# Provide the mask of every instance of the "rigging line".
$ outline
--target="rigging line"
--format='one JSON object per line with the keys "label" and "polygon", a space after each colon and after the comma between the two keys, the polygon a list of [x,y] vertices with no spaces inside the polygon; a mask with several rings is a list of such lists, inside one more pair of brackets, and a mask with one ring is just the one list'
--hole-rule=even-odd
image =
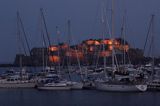
{"label": "rigging line", "polygon": [[43,63],[43,71],[45,71],[45,67],[49,66],[47,65],[48,61],[47,63],[47,57],[46,56],[50,57],[49,56],[47,49],[47,45],[45,37],[44,30],[42,26],[42,22],[43,24],[41,14],[40,16],[40,21],[39,19],[40,23],[40,32],[42,33],[40,33],[42,41],[43,53],[43,59],[42,57],[43,61],[42,59]]}
{"label": "rigging line", "polygon": [[[71,21],[69,19],[67,22],[68,35],[68,50],[69,56],[66,57],[68,57],[67,60],[67,65],[70,66],[71,64],[70,57],[71,53],[70,52],[71,48],[70,50],[71,40],[71,33],[70,29]],[[68,68],[69,68],[69,67],[68,66]]]}
{"label": "rigging line", "polygon": [[43,46],[47,47],[46,39],[45,38],[44,30],[42,26],[43,25],[42,16],[40,18],[40,27],[42,40],[44,44]]}
{"label": "rigging line", "polygon": [[71,57],[70,59],[71,53],[70,54],[71,50],[70,48],[71,42],[71,21],[69,19],[67,22],[68,36],[68,49],[67,50],[69,54],[67,57],[67,65],[69,77],[70,81],[72,81],[70,69],[71,67],[70,68],[71,64]]}
{"label": "rigging line", "polygon": [[[114,33],[114,28],[113,30],[114,26],[113,24],[114,24],[113,20],[114,21],[113,17],[114,18],[113,16],[115,15],[112,13],[112,28],[111,30],[110,27],[108,20],[108,16],[106,16],[106,20],[107,24],[106,22],[108,28],[108,32],[110,36],[110,37],[112,40],[112,67],[114,68],[115,63],[114,65],[114,58],[116,62],[116,67],[117,65],[118,67],[118,62],[116,56],[115,56],[114,43],[113,35]],[[112,2],[112,11],[113,13],[113,7],[114,9],[113,5],[114,7],[113,3],[115,2]],[[119,69],[117,66],[118,72],[119,70]]]}
{"label": "rigging line", "polygon": [[47,36],[48,42],[49,42],[49,46],[51,46],[51,43],[49,33],[47,29],[47,26],[45,18],[43,11],[43,8],[40,8],[41,13],[43,21],[43,22]]}
{"label": "rigging line", "polygon": [[[17,16],[19,20],[20,24],[22,28],[22,32],[24,36],[27,46],[27,48],[31,57],[31,64],[35,66],[33,61],[33,57],[32,56],[31,51],[27,37],[24,27],[22,20],[20,16],[19,12],[17,12]],[[34,67],[34,70],[36,70],[36,67]]]}
{"label": "rigging line", "polygon": [[[125,46],[125,43],[126,39],[125,41],[126,31],[126,12],[125,10],[122,22],[121,33],[121,43],[123,46]],[[123,57],[122,55],[123,58],[122,59],[123,63],[121,63],[125,65],[126,61],[126,57],[124,56],[126,56],[126,52],[124,47],[123,48],[123,55],[122,53]]]}
{"label": "rigging line", "polygon": [[[58,44],[58,57],[60,58],[61,57],[60,54],[60,37],[59,39],[60,35],[60,32],[58,28],[58,26],[56,26],[56,32]],[[58,72],[60,76],[61,74],[61,61],[59,59],[58,66]]]}
{"label": "rigging line", "polygon": [[[20,45],[21,45],[21,41],[20,30],[18,18],[17,19],[17,36],[18,40],[17,38],[18,46],[18,50],[20,55],[19,60],[19,66],[21,70],[23,65],[22,61],[22,57],[21,52],[22,54],[22,49]],[[21,71],[20,73],[20,78],[21,76]],[[25,50],[24,47],[23,49]],[[26,54],[25,53],[25,55],[26,55]]]}
{"label": "rigging line", "polygon": [[[74,49],[76,53],[76,57],[79,69],[80,69],[80,74],[81,72],[80,77],[83,82],[84,80],[82,73],[81,63],[79,58],[78,55],[78,47],[77,49],[75,45],[74,48]],[[74,45],[75,44],[75,40],[73,40],[73,35],[72,37],[70,34],[71,40],[71,42],[72,40]],[[71,27],[70,30],[71,32]]]}
{"label": "rigging line", "polygon": [[21,48],[20,44],[19,45],[20,53],[22,50],[23,47],[23,49],[25,56],[27,56],[26,47],[25,49],[25,44],[24,43],[21,35],[20,24],[18,16],[19,13],[17,11],[17,34],[19,39],[19,43],[20,43],[23,45],[22,46],[22,48]]}
{"label": "rigging line", "polygon": [[30,48],[26,34],[22,21],[20,15],[18,13],[18,17],[22,28],[22,31],[24,35],[27,46],[27,48],[29,52],[29,53],[31,57],[31,52]]}
{"label": "rigging line", "polygon": [[[50,54],[48,50],[47,49],[47,44],[45,36],[44,30],[42,26],[43,26],[43,19],[40,11],[40,22],[41,30],[41,34],[43,45],[46,49],[46,54],[49,58],[49,54]],[[45,61],[46,59],[45,66],[48,66],[47,61],[46,55],[45,57]],[[51,66],[50,65],[50,67],[51,67]]]}
{"label": "rigging line", "polygon": [[148,29],[146,38],[143,50],[143,52],[145,52],[148,40],[149,37],[152,24],[152,17],[151,20],[150,20]]}
{"label": "rigging line", "polygon": [[102,39],[103,43],[102,41],[103,45],[103,50],[104,54],[103,59],[103,64],[104,70],[103,70],[106,78],[107,75],[106,70],[106,61],[105,48],[105,24],[106,26],[105,21],[105,17],[106,19],[105,14],[105,7],[102,1],[102,8],[101,12],[103,13],[101,13],[102,17],[101,15],[102,20],[101,18],[102,28],[103,28],[102,31],[102,37],[103,41]]}
{"label": "rigging line", "polygon": [[[71,50],[71,47],[70,49],[71,41],[71,21],[69,20],[68,19],[67,23],[68,37],[68,50],[69,56],[67,56],[67,62],[68,70],[69,70],[69,66],[71,66],[71,57],[70,59],[71,53],[70,54]],[[68,71],[69,72],[70,74],[70,71]],[[70,75],[68,76],[70,77]],[[72,78],[70,78],[70,79],[71,79]]]}
{"label": "rigging line", "polygon": [[[40,8],[40,10],[43,22],[45,30],[47,36],[48,44],[49,42],[49,47],[51,47],[51,42],[48,30],[47,31],[47,26],[45,18],[43,11],[43,8]],[[52,60],[53,58],[53,56],[50,51],[48,51],[48,55],[51,55]],[[50,66],[51,68],[51,63]]]}

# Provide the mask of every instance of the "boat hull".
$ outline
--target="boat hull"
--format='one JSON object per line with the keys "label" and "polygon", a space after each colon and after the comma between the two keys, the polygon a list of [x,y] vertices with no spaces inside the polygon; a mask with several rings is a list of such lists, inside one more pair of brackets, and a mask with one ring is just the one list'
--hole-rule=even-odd
{"label": "boat hull", "polygon": [[83,83],[75,82],[77,83],[72,83],[71,85],[71,89],[74,89],[77,90],[75,89],[79,90],[83,88]]}
{"label": "boat hull", "polygon": [[7,82],[5,83],[0,83],[0,88],[33,88],[37,85],[34,83],[11,83]]}
{"label": "boat hull", "polygon": [[84,82],[83,85],[83,89],[95,89],[95,84],[92,82]]}
{"label": "boat hull", "polygon": [[160,84],[154,84],[150,83],[152,84],[148,84],[148,89],[146,90],[151,91],[160,91]]}
{"label": "boat hull", "polygon": [[70,90],[72,88],[70,87],[52,87],[54,86],[50,87],[40,86],[42,87],[36,87],[40,90]]}
{"label": "boat hull", "polygon": [[128,85],[114,84],[99,83],[96,83],[96,89],[99,90],[107,91],[111,91],[116,92],[114,91],[121,92],[143,92],[147,90],[147,85]]}
{"label": "boat hull", "polygon": [[39,85],[37,88],[40,90],[70,90],[71,88],[72,87],[67,84],[62,82],[59,83],[50,83]]}

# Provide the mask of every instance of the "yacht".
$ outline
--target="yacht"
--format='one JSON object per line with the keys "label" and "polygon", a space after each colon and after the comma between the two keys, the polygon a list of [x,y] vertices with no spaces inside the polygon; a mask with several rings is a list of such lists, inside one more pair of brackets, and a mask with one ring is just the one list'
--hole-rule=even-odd
{"label": "yacht", "polygon": [[145,84],[138,84],[128,83],[114,82],[107,81],[101,80],[100,82],[100,80],[96,82],[95,85],[97,90],[109,91],[120,92],[143,92],[147,90],[147,85]]}
{"label": "yacht", "polygon": [[44,78],[39,80],[37,85],[37,89],[42,90],[70,90],[71,88],[71,87],[68,83],[67,85],[67,81],[62,79],[61,76],[60,76],[56,74],[51,74],[53,75],[48,75]]}
{"label": "yacht", "polygon": [[36,84],[36,80],[32,78],[29,78],[29,76],[26,72],[24,68],[23,67],[21,74],[19,73],[14,73],[16,72],[12,73],[14,74],[8,75],[1,77],[0,82],[0,88],[34,88]]}

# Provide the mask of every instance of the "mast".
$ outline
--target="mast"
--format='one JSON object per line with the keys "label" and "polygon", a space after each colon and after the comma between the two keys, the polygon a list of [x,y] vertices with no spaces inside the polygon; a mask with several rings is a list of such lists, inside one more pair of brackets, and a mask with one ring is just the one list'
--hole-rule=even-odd
{"label": "mast", "polygon": [[[21,31],[22,31],[24,38],[24,39],[26,43],[27,48],[30,56],[31,56],[31,65],[34,65],[33,58],[31,52],[30,46],[28,41],[26,32],[24,26],[24,25],[21,18],[19,14],[19,12],[17,12],[17,18],[19,25],[21,28],[20,32]],[[24,42],[22,41],[23,48],[26,56],[27,56],[27,51],[26,53]],[[36,69],[35,65],[34,67],[33,67],[35,71]],[[21,40],[23,40],[22,37]],[[32,68],[31,67],[31,69],[32,69]]]}
{"label": "mast", "polygon": [[[79,69],[80,69],[80,74],[81,72],[80,77],[83,82],[84,80],[82,73],[81,63],[79,58],[78,55],[78,46],[77,49],[75,45],[74,46],[74,50],[76,54],[76,57]],[[69,21],[69,26],[70,28],[67,30],[70,30],[69,32],[71,35],[71,27],[70,23]],[[72,36],[70,36],[70,38],[73,42],[75,44],[75,43]]]}
{"label": "mast", "polygon": [[27,37],[27,34],[26,34],[24,26],[21,18],[19,14],[19,11],[17,14],[18,21],[19,19],[19,24],[21,25],[22,29],[22,33],[23,33],[26,44],[28,50],[31,57],[31,52],[29,51],[31,51]]}
{"label": "mast", "polygon": [[[17,35],[19,39],[18,41],[19,43],[19,49],[21,53],[23,51],[21,50],[23,48],[23,50],[26,56],[27,54],[24,42],[23,41],[21,34],[21,31],[20,26],[21,26],[19,18],[19,12],[17,10]],[[20,45],[21,43],[23,47],[21,49],[21,47]]]}
{"label": "mast", "polygon": [[[58,26],[56,26],[56,32],[57,36],[58,40],[57,38],[58,42],[58,56],[60,59],[60,37],[59,39],[60,35],[60,32],[58,28]],[[60,70],[61,66],[60,67],[61,63],[59,59],[58,66],[58,72],[60,76],[60,72],[61,68]]]}
{"label": "mast", "polygon": [[[45,70],[45,52],[44,54],[46,45],[44,34],[44,32],[42,26],[42,19],[40,19],[40,30],[41,34],[40,32],[42,39],[42,59],[43,71]],[[40,18],[42,18],[41,16]]]}
{"label": "mast", "polygon": [[[41,35],[42,41],[43,51],[41,52],[43,52],[42,56],[43,54],[42,58],[43,64],[43,69],[44,71],[46,66],[47,67],[48,66],[48,62],[46,61],[48,61],[47,56],[49,57],[49,52],[47,50],[47,42],[46,42],[44,30],[46,30],[46,26],[45,29],[43,29],[44,17],[42,17],[42,12],[43,12],[41,9],[40,14],[40,25]],[[46,53],[47,53],[47,54],[46,55]]]}
{"label": "mast", "polygon": [[[21,38],[20,34],[21,30],[20,32],[19,18],[18,17],[19,13],[17,11],[17,33],[18,41],[17,39],[19,52],[20,54],[21,52],[21,48],[20,43],[21,45],[20,41],[21,43]],[[21,53],[19,59],[20,75],[20,80],[22,80],[22,58]],[[26,52],[25,51],[25,53],[26,53]]]}
{"label": "mast", "polygon": [[111,37],[112,41],[111,39],[112,43],[112,68],[113,72],[112,70],[113,74],[113,79],[114,77],[114,71],[117,71],[115,70],[119,71],[118,62],[114,48],[114,43],[115,35],[114,30],[115,26],[114,28],[115,22],[114,16],[115,18],[114,14],[115,14],[114,6],[115,6],[114,0],[112,0],[112,7],[111,11],[112,9],[111,16],[111,26],[112,24],[111,33]]}
{"label": "mast", "polygon": [[[126,39],[125,41],[126,31],[126,20],[125,15],[126,17],[126,10],[122,20],[121,34],[121,40],[122,40],[124,41],[121,41],[121,43],[124,47],[125,46],[125,43]],[[125,48],[123,48],[122,62],[123,65],[127,64],[126,63],[126,53]]]}
{"label": "mast", "polygon": [[[42,18],[42,23],[44,25],[44,29],[47,36],[48,43],[49,47],[51,47],[51,40],[50,39],[49,33],[47,28],[46,20],[45,19],[43,8],[40,8],[41,18]],[[52,54],[50,53],[50,51],[48,51],[48,56],[50,56],[51,55],[51,58],[53,58]],[[45,39],[44,34],[43,34],[43,39]],[[50,64],[50,68],[51,68],[51,64]],[[45,40],[44,40],[45,41]],[[46,43],[46,42],[45,43]],[[46,62],[47,63],[47,62]]]}
{"label": "mast", "polygon": [[155,40],[154,35],[154,21],[155,15],[153,14],[151,19],[152,21],[151,35],[152,39],[151,37],[151,48],[152,62],[152,81],[154,77],[154,68],[155,62],[155,58],[154,55],[155,57],[154,52],[154,46],[155,48],[154,42],[154,38]]}
{"label": "mast", "polygon": [[115,65],[114,58],[114,54],[115,56],[114,51],[114,0],[112,0],[112,5],[111,12],[112,10],[111,15],[111,25],[112,29],[111,27],[111,32],[112,46],[112,67],[113,69]]}
{"label": "mast", "polygon": [[47,26],[45,18],[43,11],[43,8],[40,9],[40,10],[43,22],[45,29],[48,41],[49,45],[50,47],[51,45],[51,43],[49,33],[47,29]]}
{"label": "mast", "polygon": [[[101,15],[102,19],[101,19],[103,31],[102,32],[103,45],[103,49],[104,55],[105,53],[105,43],[104,45],[105,41],[105,14],[104,16],[105,12],[105,8],[103,4],[102,2],[102,14],[101,12],[102,17]],[[103,64],[105,76],[106,76],[106,56],[105,54],[103,57]]]}
{"label": "mast", "polygon": [[71,43],[70,45],[71,41],[71,30],[70,25],[71,27],[71,21],[69,19],[67,22],[68,36],[68,51],[69,55],[67,59],[68,70],[71,64],[70,57],[71,54],[70,53],[70,47]]}
{"label": "mast", "polygon": [[44,42],[43,41],[42,52],[42,59],[43,71],[45,70],[45,52],[44,54],[45,50]]}
{"label": "mast", "polygon": [[67,21],[68,35],[68,50],[69,56],[67,58],[67,68],[68,66],[69,79],[72,80],[71,77],[70,68],[71,64],[71,60],[70,56],[71,56],[70,52],[71,48],[70,50],[71,40],[71,21],[69,20]]}

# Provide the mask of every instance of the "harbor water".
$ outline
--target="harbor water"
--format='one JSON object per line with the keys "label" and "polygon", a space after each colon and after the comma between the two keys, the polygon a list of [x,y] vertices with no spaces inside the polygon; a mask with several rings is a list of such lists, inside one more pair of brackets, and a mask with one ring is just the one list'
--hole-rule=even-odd
{"label": "harbor water", "polygon": [[[0,106],[160,106],[160,102],[159,100],[160,96],[160,92],[135,92],[126,93],[114,92],[106,92],[95,90],[80,90],[60,91],[47,91],[39,90],[32,88],[32,89],[12,88],[7,89],[1,88],[0,89]],[[1,72],[8,70],[8,68],[0,68]]]}
{"label": "harbor water", "polygon": [[104,92],[93,90],[89,90],[69,91],[41,91],[34,89],[0,89],[0,106],[160,106],[160,102],[159,100],[160,96],[160,92],[153,92],[135,93],[120,93],[108,92]]}

